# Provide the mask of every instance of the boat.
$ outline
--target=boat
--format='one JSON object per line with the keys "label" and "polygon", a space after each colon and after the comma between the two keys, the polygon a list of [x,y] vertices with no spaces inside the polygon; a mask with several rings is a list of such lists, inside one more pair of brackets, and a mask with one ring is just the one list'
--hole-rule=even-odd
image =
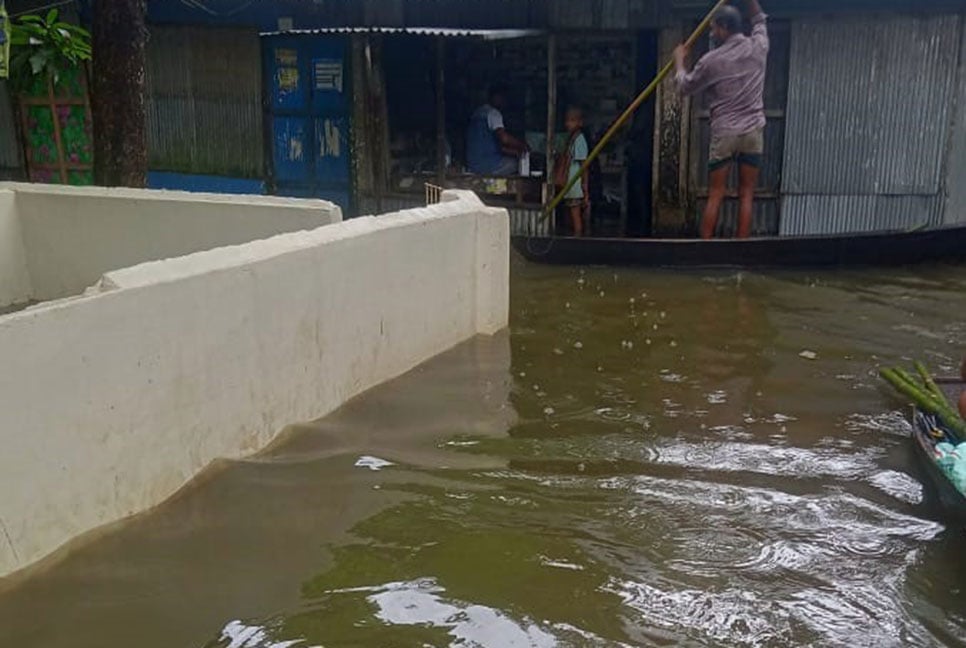
{"label": "boat", "polygon": [[[957,489],[935,461],[935,445],[943,440],[935,436],[933,432],[947,433],[945,429],[935,416],[913,409],[913,440],[914,446],[935,489],[939,502],[947,513],[959,520],[966,521],[966,496]],[[966,389],[966,383],[955,379],[936,380],[951,402],[957,402],[961,392]]]}
{"label": "boat", "polygon": [[702,240],[691,239],[512,236],[512,242],[516,250],[530,262],[557,265],[583,265],[708,268],[712,267],[747,268],[897,266],[936,262],[966,262],[966,224],[938,228],[851,234]]}

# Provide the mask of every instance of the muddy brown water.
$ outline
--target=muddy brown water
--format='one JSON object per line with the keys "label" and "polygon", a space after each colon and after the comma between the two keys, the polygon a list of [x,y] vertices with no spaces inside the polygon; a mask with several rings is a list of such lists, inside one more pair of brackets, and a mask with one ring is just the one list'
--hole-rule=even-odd
{"label": "muddy brown water", "polygon": [[670,272],[538,267],[514,259],[510,334],[469,342],[357,400],[321,422],[294,426],[266,453],[246,461],[224,463],[165,506],[114,528],[17,582],[0,582],[0,646],[185,648],[513,646],[966,646],[966,533],[939,510],[913,454],[901,406],[875,379],[876,366],[920,357],[939,372],[953,372],[966,348],[966,269],[948,267],[827,273]]}

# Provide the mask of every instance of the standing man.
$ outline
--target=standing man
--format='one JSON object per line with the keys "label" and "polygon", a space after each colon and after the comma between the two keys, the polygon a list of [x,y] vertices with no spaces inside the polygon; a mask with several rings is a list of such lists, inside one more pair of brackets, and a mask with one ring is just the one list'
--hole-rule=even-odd
{"label": "standing man", "polygon": [[758,0],[746,0],[752,29],[750,38],[743,33],[742,13],[732,6],[725,6],[718,10],[712,20],[712,37],[718,46],[700,59],[691,71],[687,70],[688,49],[681,45],[675,50],[676,78],[681,93],[693,95],[707,90],[711,114],[711,142],[709,158],[709,195],[701,227],[701,238],[708,239],[713,237],[732,164],[736,160],[739,166],[739,190],[740,204],[738,238],[748,238],[751,233],[754,193],[758,181],[763,151],[763,134],[766,123],[763,97],[769,41],[764,14]]}
{"label": "standing man", "polygon": [[502,111],[506,105],[507,90],[502,86],[498,85],[490,88],[489,101],[474,112],[467,133],[467,166],[472,173],[491,176],[507,176],[516,174],[519,169],[519,156],[528,151],[526,145],[506,131]]}

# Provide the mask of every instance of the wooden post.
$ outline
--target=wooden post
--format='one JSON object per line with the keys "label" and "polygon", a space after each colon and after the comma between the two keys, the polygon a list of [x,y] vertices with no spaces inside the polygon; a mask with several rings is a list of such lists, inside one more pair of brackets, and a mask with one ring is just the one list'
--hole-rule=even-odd
{"label": "wooden post", "polygon": [[[686,230],[688,218],[686,206],[685,163],[682,154],[685,150],[688,107],[687,99],[681,95],[672,84],[664,83],[657,90],[657,106],[654,133],[653,192],[652,231],[654,235],[680,235]],[[684,31],[679,27],[662,29],[659,36],[659,59],[671,59],[674,48],[684,39]]]}
{"label": "wooden post", "polygon": [[375,213],[375,185],[373,167],[373,130],[369,114],[369,93],[367,83],[366,35],[354,33],[351,37],[352,121],[350,131],[352,138],[352,153],[351,160],[353,171],[353,184],[355,195],[356,214]]}
{"label": "wooden post", "polygon": [[66,164],[66,153],[61,132],[60,122],[59,107],[55,95],[52,76],[48,75],[47,81],[49,102],[53,120],[52,121],[57,153],[59,170],[62,184],[67,184],[68,180],[68,176]]}
{"label": "wooden post", "polygon": [[377,36],[369,36],[366,43],[367,67],[367,86],[370,123],[372,127],[371,136],[372,147],[370,151],[372,159],[375,194],[378,214],[383,211],[383,200],[389,188],[389,171],[390,167],[388,113],[382,55],[382,40]]}
{"label": "wooden post", "polygon": [[[557,81],[556,65],[557,61],[557,36],[551,32],[547,38],[547,107],[546,160],[545,195],[543,201],[544,205],[554,196],[556,189],[554,185],[553,170],[555,131],[556,127]],[[554,233],[556,226],[556,218],[551,214],[550,233]]]}
{"label": "wooden post", "polygon": [[437,35],[436,44],[436,134],[437,186],[445,187],[446,170],[446,126],[445,83],[445,37]]}
{"label": "wooden post", "polygon": [[113,0],[92,3],[92,47],[97,54],[92,61],[93,76],[91,92],[94,138],[94,172],[96,183],[103,186],[145,187],[147,182],[148,156],[145,95],[147,26],[146,21],[146,0]]}

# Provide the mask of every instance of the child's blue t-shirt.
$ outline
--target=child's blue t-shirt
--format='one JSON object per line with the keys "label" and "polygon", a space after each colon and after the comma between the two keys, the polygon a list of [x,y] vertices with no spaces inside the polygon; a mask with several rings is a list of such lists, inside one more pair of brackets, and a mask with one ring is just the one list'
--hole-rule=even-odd
{"label": "child's blue t-shirt", "polygon": [[[585,137],[581,132],[573,141],[571,148],[571,160],[569,174],[570,180],[579,175],[581,165],[587,158],[589,154],[588,144]],[[565,199],[571,200],[584,198],[583,192],[582,181],[577,181],[565,196]]]}

